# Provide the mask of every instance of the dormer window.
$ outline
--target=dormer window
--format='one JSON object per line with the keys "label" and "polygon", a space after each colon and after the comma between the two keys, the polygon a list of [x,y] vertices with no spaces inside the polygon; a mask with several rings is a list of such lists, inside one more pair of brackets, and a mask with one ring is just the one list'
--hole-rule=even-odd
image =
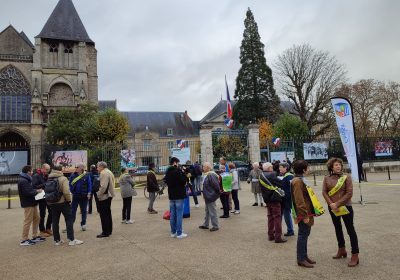
{"label": "dormer window", "polygon": [[172,128],[168,128],[167,131],[167,136],[173,136],[173,129]]}

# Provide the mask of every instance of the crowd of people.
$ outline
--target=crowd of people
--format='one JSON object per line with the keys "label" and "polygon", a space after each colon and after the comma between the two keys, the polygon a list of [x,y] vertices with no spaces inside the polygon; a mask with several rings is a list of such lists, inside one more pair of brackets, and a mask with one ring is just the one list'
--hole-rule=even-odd
{"label": "crowd of people", "polygon": [[[44,241],[52,235],[56,246],[65,242],[60,238],[59,225],[61,213],[64,217],[69,246],[84,244],[81,240],[75,238],[74,227],[78,206],[81,214],[80,229],[85,232],[87,215],[92,213],[92,202],[94,197],[101,224],[101,231],[96,238],[104,238],[112,235],[113,223],[111,212],[111,205],[115,192],[116,180],[112,171],[107,168],[107,163],[102,161],[91,166],[89,172],[85,172],[85,165],[81,163],[75,164],[75,171],[68,179],[62,172],[62,165],[50,166],[46,163],[34,173],[31,166],[24,166],[19,176],[18,187],[21,206],[24,210],[24,222],[20,245],[29,246]],[[286,162],[278,163],[278,166],[268,162],[253,164],[247,181],[251,186],[255,201],[253,206],[267,206],[267,239],[276,243],[286,243],[288,237],[295,235],[294,224],[298,224],[297,251],[297,262],[299,266],[311,268],[317,263],[308,256],[308,240],[316,213],[310,193],[310,188],[305,178],[308,170],[308,163],[303,160],[296,160],[293,164]],[[241,188],[238,173],[234,164],[221,157],[217,171],[210,162],[194,165],[187,164],[181,166],[178,158],[173,157],[163,179],[168,187],[170,231],[170,237],[180,239],[189,237],[183,229],[183,216],[185,200],[190,189],[197,208],[199,204],[196,194],[202,194],[205,205],[204,221],[198,228],[212,232],[220,230],[219,219],[229,218],[231,214],[240,215],[239,191]],[[359,252],[357,235],[353,224],[354,212],[351,205],[352,189],[351,177],[343,173],[343,160],[333,157],[327,164],[329,174],[323,180],[323,196],[328,205],[329,212],[334,226],[338,244],[338,251],[334,259],[347,258],[341,220],[343,220],[351,241],[352,256],[348,266],[353,267],[359,264]],[[121,175],[118,180],[123,203],[121,220],[123,224],[132,224],[131,213],[132,197],[137,195],[133,178],[126,168],[122,168]],[[148,214],[158,214],[154,207],[155,198],[160,189],[155,170],[155,165],[151,162],[147,176],[147,190],[149,194]],[[222,215],[218,215],[217,200],[221,202]],[[286,222],[287,232],[282,234],[282,220]],[[32,238],[29,238],[29,231],[32,226]],[[293,169],[294,173],[289,172]]]}

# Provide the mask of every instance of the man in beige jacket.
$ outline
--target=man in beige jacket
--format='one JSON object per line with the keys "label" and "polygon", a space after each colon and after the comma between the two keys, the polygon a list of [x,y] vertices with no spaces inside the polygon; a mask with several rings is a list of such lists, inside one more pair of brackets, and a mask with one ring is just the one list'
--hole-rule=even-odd
{"label": "man in beige jacket", "polygon": [[[58,202],[53,203],[49,202],[47,203],[51,205],[52,215],[52,224],[54,241],[56,246],[61,245],[63,242],[60,237],[59,228],[59,223],[61,212],[63,215],[65,220],[67,231],[67,236],[69,240],[69,245],[71,246],[83,244],[83,241],[74,238],[73,222],[72,215],[71,206],[72,196],[70,192],[69,183],[67,179],[62,172],[62,165],[55,165],[50,173],[48,182],[57,180],[58,184],[58,191],[62,194]],[[46,184],[45,186],[46,195],[47,193]]]}
{"label": "man in beige jacket", "polygon": [[102,233],[96,236],[98,238],[109,237],[112,233],[112,226],[111,203],[112,199],[115,195],[114,191],[115,185],[115,179],[114,175],[107,167],[106,162],[102,161],[97,163],[97,168],[100,174],[100,187],[97,193],[98,198],[99,202],[99,212],[101,220],[102,229]]}

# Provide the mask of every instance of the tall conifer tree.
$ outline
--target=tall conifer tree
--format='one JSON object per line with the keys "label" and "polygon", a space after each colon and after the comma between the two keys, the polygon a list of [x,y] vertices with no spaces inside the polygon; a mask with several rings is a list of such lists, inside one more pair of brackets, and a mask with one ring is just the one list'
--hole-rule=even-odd
{"label": "tall conifer tree", "polygon": [[240,60],[241,66],[236,79],[236,88],[234,97],[238,100],[234,108],[233,118],[235,122],[241,125],[247,125],[250,123],[256,123],[261,119],[266,119],[272,123],[276,121],[281,113],[280,100],[275,91],[273,81],[271,68],[266,64],[264,49],[264,45],[261,41],[258,31],[258,26],[250,9],[248,9],[244,23],[245,27],[242,43],[240,49]]}

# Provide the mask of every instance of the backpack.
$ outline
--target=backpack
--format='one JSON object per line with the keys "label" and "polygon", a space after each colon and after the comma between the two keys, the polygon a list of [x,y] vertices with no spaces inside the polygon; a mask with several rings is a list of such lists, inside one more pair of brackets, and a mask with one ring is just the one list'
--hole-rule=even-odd
{"label": "backpack", "polygon": [[93,176],[92,189],[92,193],[98,192],[100,188],[100,176],[98,174],[94,174]]}
{"label": "backpack", "polygon": [[55,179],[49,179],[44,185],[45,198],[46,202],[53,203],[57,203],[61,198],[63,194],[59,189],[59,185],[58,178],[53,178]]}

